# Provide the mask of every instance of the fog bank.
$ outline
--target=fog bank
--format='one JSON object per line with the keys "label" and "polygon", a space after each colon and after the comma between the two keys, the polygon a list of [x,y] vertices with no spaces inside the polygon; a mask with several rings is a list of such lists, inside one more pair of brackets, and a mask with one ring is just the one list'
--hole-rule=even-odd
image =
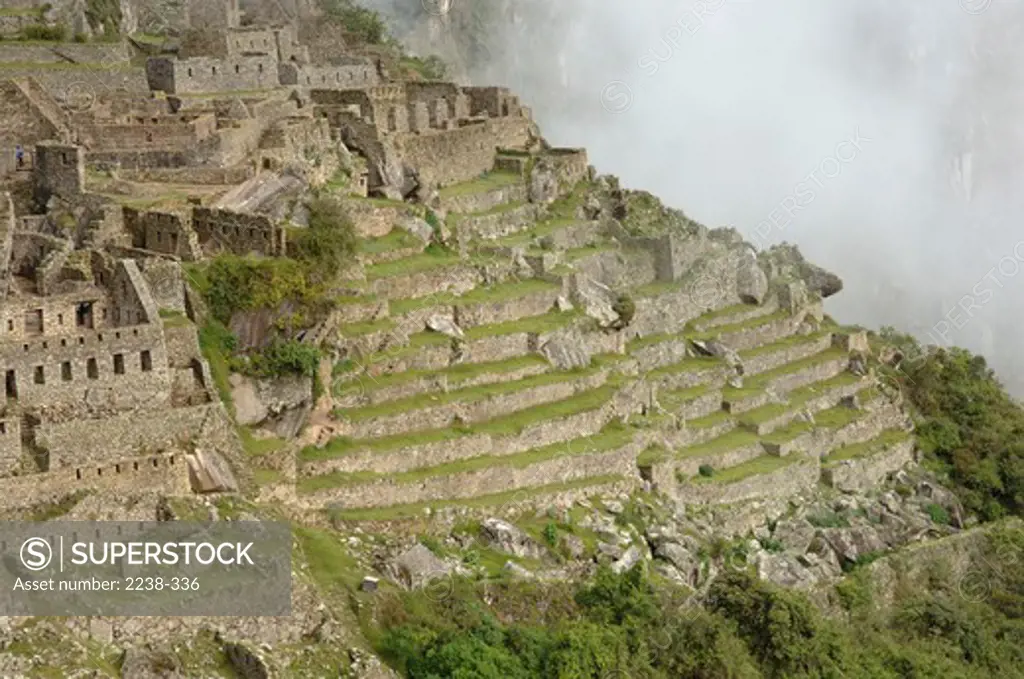
{"label": "fog bank", "polygon": [[552,144],[587,147],[599,172],[618,175],[627,187],[646,189],[708,226],[734,226],[760,247],[785,240],[797,243],[809,259],[843,276],[847,289],[827,303],[840,322],[898,326],[929,343],[962,345],[984,354],[1015,392],[1024,394],[1024,364],[1016,350],[1023,331],[1024,231],[1019,225],[1022,135],[1017,121],[1024,63],[1019,56],[1024,5],[998,0],[862,0],[856,4],[807,0],[647,0],[629,3],[597,0],[379,0],[370,3],[390,17],[396,32],[421,52],[439,53],[458,65],[474,82],[507,84],[522,96]]}

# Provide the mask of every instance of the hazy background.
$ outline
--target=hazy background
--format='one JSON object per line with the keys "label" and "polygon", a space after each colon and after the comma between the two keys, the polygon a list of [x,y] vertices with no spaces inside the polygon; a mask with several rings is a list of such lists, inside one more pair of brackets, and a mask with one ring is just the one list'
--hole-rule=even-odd
{"label": "hazy background", "polygon": [[445,55],[467,80],[508,85],[523,97],[552,144],[587,147],[598,172],[618,175],[627,187],[647,189],[708,226],[734,225],[759,247],[785,240],[797,243],[809,259],[842,275],[847,289],[827,304],[840,322],[898,326],[930,343],[957,344],[985,354],[1016,394],[1024,394],[1024,363],[1017,350],[1024,335],[1024,229],[1017,217],[1024,188],[1021,158],[1022,25],[1024,3],[1000,0],[450,0],[374,0],[367,3],[389,16],[396,33],[420,52]]}

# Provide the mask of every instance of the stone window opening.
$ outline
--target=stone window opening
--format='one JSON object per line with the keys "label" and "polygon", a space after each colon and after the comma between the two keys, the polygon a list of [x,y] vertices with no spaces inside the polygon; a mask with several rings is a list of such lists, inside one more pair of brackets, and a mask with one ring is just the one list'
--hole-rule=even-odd
{"label": "stone window opening", "polygon": [[124,354],[115,354],[113,357],[113,363],[114,373],[118,375],[122,375],[125,374]]}
{"label": "stone window opening", "polygon": [[72,367],[70,361],[64,361],[61,366],[61,373],[63,381],[72,381]]}
{"label": "stone window opening", "polygon": [[140,354],[140,363],[142,372],[147,372],[152,371],[152,363],[151,352],[148,350],[143,350]]}
{"label": "stone window opening", "polygon": [[121,465],[119,464],[115,464],[115,473],[120,474],[121,472]]}
{"label": "stone window opening", "polygon": [[63,314],[58,314],[58,325],[63,325]]}
{"label": "stone window opening", "polygon": [[96,358],[89,358],[87,361],[87,375],[89,379],[95,380],[99,378],[98,369],[98,364]]}
{"label": "stone window opening", "polygon": [[193,77],[193,70],[192,68],[188,68],[187,73],[189,77]]}
{"label": "stone window opening", "polygon": [[262,63],[261,63],[259,64],[258,65],[258,71],[261,75],[262,74],[264,69]]}
{"label": "stone window opening", "polygon": [[158,458],[152,458],[152,465],[155,469],[156,468],[159,466],[159,462]]}
{"label": "stone window opening", "polygon": [[5,377],[5,388],[6,398],[16,400],[18,397],[16,374],[15,370],[7,370]]}
{"label": "stone window opening", "polygon": [[44,350],[48,349],[48,341],[43,341],[42,346],[42,347]]}
{"label": "stone window opening", "polygon": [[82,476],[81,471],[81,469],[76,469],[76,478],[77,480],[81,480]]}
{"label": "stone window opening", "polygon": [[76,306],[76,326],[92,329],[93,327],[93,306],[92,302],[82,302]]}
{"label": "stone window opening", "polygon": [[14,321],[9,319],[7,322],[8,331],[13,333],[14,329]]}
{"label": "stone window opening", "polygon": [[66,339],[61,339],[61,345],[62,347],[66,347],[67,346],[67,342]]}
{"label": "stone window opening", "polygon": [[35,384],[44,385],[45,383],[45,373],[44,366],[36,366],[34,369],[34,380]]}
{"label": "stone window opening", "polygon": [[138,462],[133,462],[133,469],[134,471],[138,471],[139,470],[139,466]]}
{"label": "stone window opening", "polygon": [[6,435],[7,431],[6,424],[6,422],[4,422],[0,421],[0,435]]}
{"label": "stone window opening", "polygon": [[212,73],[213,75],[217,75],[217,68],[218,67],[214,66],[212,68]]}

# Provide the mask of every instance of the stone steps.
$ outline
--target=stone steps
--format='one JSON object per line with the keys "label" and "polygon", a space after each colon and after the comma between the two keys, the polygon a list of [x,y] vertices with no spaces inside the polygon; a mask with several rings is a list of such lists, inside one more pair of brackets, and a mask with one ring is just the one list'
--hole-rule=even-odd
{"label": "stone steps", "polygon": [[775,342],[750,350],[739,352],[739,356],[743,364],[744,376],[753,376],[773,370],[782,366],[814,356],[826,351],[832,347],[832,333],[828,331],[823,331],[810,335],[792,335]]}
{"label": "stone steps", "polygon": [[453,302],[455,319],[458,325],[464,330],[478,326],[514,322],[525,318],[542,315],[552,310],[562,291],[560,286],[544,281],[533,279],[501,284],[489,287],[479,287],[459,297]]}
{"label": "stone steps", "polygon": [[455,229],[460,243],[469,243],[479,239],[492,241],[523,232],[534,223],[538,215],[538,206],[526,202],[518,201],[498,205],[486,211],[467,214],[449,214],[448,221]]}
{"label": "stone steps", "polygon": [[543,373],[512,382],[481,385],[440,394],[421,394],[407,398],[355,409],[338,409],[332,415],[336,423],[334,427],[339,435],[359,439],[407,433],[444,427],[476,424],[537,405],[566,399],[577,393],[598,388],[606,382],[609,376],[607,370],[591,368],[577,371]]}
{"label": "stone steps", "polygon": [[633,429],[610,426],[595,436],[551,445],[507,456],[478,456],[446,464],[417,468],[397,474],[361,473],[349,475],[327,475],[299,483],[298,492],[317,506],[336,505],[346,508],[367,508],[455,499],[465,499],[511,490],[554,483],[560,484],[610,475],[627,477],[632,473],[635,459],[643,444],[637,441]]}
{"label": "stone steps", "polygon": [[467,214],[490,210],[503,204],[515,202],[525,202],[528,198],[528,190],[521,177],[510,173],[493,173],[486,178],[448,187],[440,191],[440,206],[443,211]]}
{"label": "stone steps", "polygon": [[685,421],[706,417],[722,409],[722,389],[713,384],[707,384],[691,388],[674,391],[659,391],[657,397],[658,401],[662,408],[672,415],[681,418]]}
{"label": "stone steps", "polygon": [[387,299],[407,299],[439,295],[460,295],[473,289],[482,281],[480,272],[472,263],[450,253],[425,251],[421,254],[371,265],[365,268],[366,280],[365,291]]}

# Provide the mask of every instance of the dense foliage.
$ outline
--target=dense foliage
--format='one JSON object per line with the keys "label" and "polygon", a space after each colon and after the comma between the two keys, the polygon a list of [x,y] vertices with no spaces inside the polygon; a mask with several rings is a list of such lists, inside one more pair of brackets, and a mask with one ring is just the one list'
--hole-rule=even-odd
{"label": "dense foliage", "polygon": [[329,19],[335,20],[349,33],[363,42],[371,44],[382,44],[388,36],[387,28],[382,18],[377,12],[358,5],[351,0],[322,0],[322,6]]}
{"label": "dense foliage", "polygon": [[898,348],[903,357],[896,368],[887,372],[897,382],[919,415],[918,437],[930,463],[949,478],[966,509],[985,520],[993,520],[1008,514],[1022,515],[1024,511],[1024,410],[1007,393],[983,358],[962,349],[924,349],[913,339],[896,333],[888,328],[882,331],[882,339]]}
{"label": "dense foliage", "polygon": [[[997,577],[998,587],[988,601],[976,605],[959,596],[954,585],[930,583],[932,592],[916,591],[889,614],[878,613],[870,604],[870,591],[849,599],[858,603],[847,623],[824,617],[805,596],[761,581],[746,572],[726,572],[714,582],[701,606],[691,606],[683,593],[654,586],[639,566],[621,576],[603,569],[592,582],[567,595],[554,585],[544,601],[545,585],[523,582],[489,594],[494,607],[484,605],[481,592],[461,583],[446,597],[406,594],[381,611],[382,632],[378,644],[381,654],[411,679],[552,677],[569,679],[631,677],[698,679],[812,677],[857,678],[1024,676],[1024,625],[1019,618],[1024,602],[1024,572]],[[1017,533],[1014,553],[1024,555],[1024,540]],[[508,615],[509,602],[519,598],[516,617]]]}

